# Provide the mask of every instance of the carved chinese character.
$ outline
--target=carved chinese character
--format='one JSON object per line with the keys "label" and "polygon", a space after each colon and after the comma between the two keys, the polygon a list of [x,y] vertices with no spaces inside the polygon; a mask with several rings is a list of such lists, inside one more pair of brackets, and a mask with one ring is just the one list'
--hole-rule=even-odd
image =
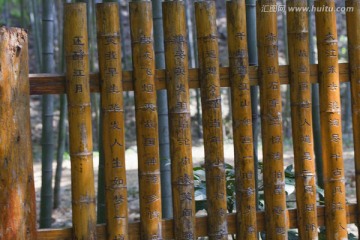
{"label": "carved chinese character", "polygon": [[84,74],[84,71],[80,69],[75,69],[73,72],[73,76],[76,77],[86,76]]}
{"label": "carved chinese character", "polygon": [[119,74],[118,73],[116,68],[112,67],[111,67],[107,69],[106,74],[112,76]]}
{"label": "carved chinese character", "polygon": [[246,35],[244,32],[238,32],[240,33],[236,33],[235,36],[241,40],[245,39]]}
{"label": "carved chinese character", "polygon": [[146,202],[148,204],[152,203],[160,199],[159,198],[157,195],[153,194],[152,195],[148,195],[143,197],[143,198]]}
{"label": "carved chinese character", "polygon": [[123,167],[122,163],[119,159],[118,157],[117,157],[113,159],[112,162],[112,168],[122,168]]}
{"label": "carved chinese character", "polygon": [[331,137],[331,141],[336,142],[337,143],[341,141],[340,135],[338,134],[332,134]]}
{"label": "carved chinese character", "polygon": [[335,66],[331,66],[329,67],[328,68],[328,72],[326,73],[336,73],[336,69]]}
{"label": "carved chinese character", "polygon": [[105,41],[106,41],[105,45],[116,45],[116,43],[117,45],[116,40],[114,36],[105,36]]}
{"label": "carved chinese character", "polygon": [[81,41],[82,37],[83,36],[75,36],[73,39],[73,45],[77,45],[81,46],[85,44]]}
{"label": "carved chinese character", "polygon": [[113,60],[118,58],[115,56],[117,56],[116,52],[112,51],[108,51],[110,52],[106,52],[105,55],[105,59],[108,60]]}
{"label": "carved chinese character", "polygon": [[120,143],[119,143],[117,139],[115,139],[114,143],[111,144],[111,147],[114,147],[115,145],[120,146],[124,146]]}
{"label": "carved chinese character", "polygon": [[79,52],[74,51],[72,57],[73,60],[83,60],[83,59],[85,55],[84,51],[82,50],[77,51]]}
{"label": "carved chinese character", "polygon": [[326,50],[326,56],[331,57],[337,57],[336,52],[336,50],[332,49],[328,50]]}
{"label": "carved chinese character", "polygon": [[155,138],[144,138],[144,146],[154,146],[155,144]]}
{"label": "carved chinese character", "polygon": [[82,85],[83,84],[76,84],[75,87],[75,93],[79,93],[83,92]]}
{"label": "carved chinese character", "polygon": [[303,158],[301,159],[306,160],[312,160],[310,153],[311,152],[304,152]]}

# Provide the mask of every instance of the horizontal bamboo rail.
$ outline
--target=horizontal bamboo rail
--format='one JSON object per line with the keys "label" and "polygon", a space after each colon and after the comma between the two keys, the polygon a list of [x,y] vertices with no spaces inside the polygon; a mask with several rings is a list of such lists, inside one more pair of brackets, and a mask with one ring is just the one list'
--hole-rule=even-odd
{"label": "horizontal bamboo rail", "polygon": [[[72,235],[72,228],[65,228],[63,229],[51,229],[38,230],[38,240],[71,240]],[[206,236],[208,232],[207,225],[207,217],[196,217],[196,237]],[[162,225],[163,239],[174,239],[173,224],[173,220],[163,220]],[[349,224],[353,223],[357,224],[358,213],[357,212],[357,204],[348,204],[346,208],[347,214],[347,223]],[[140,239],[140,222],[134,222],[129,224],[129,240],[136,240]],[[298,227],[297,217],[297,209],[288,209],[288,218],[289,228],[294,228]],[[231,213],[233,214],[228,214],[227,220],[228,224],[228,234],[236,234],[236,213]],[[325,207],[320,205],[317,209],[317,219],[319,227],[325,225]],[[257,212],[257,225],[258,231],[265,231],[265,212]],[[105,225],[97,225],[97,239],[101,240],[105,239],[106,234]]]}
{"label": "horizontal bamboo rail", "polygon": [[[30,95],[55,94],[61,94],[65,93],[65,75],[59,74],[29,74],[30,84]],[[132,71],[123,71],[122,75],[123,87],[123,91],[133,91],[134,89],[132,74]],[[155,75],[155,84],[157,90],[166,89],[165,70],[161,69],[162,70],[157,69]],[[199,88],[199,80],[198,69],[189,69],[189,89]],[[339,78],[340,82],[349,82],[349,70],[348,63],[339,63]],[[230,87],[229,76],[229,67],[220,67],[220,81],[221,87]],[[281,84],[289,84],[288,65],[283,65],[279,67],[279,75]],[[91,92],[99,92],[99,77],[98,73],[90,73],[90,84]],[[249,66],[249,71],[250,85],[258,85],[257,66]],[[318,83],[318,75],[317,64],[312,64],[310,67],[310,83]]]}

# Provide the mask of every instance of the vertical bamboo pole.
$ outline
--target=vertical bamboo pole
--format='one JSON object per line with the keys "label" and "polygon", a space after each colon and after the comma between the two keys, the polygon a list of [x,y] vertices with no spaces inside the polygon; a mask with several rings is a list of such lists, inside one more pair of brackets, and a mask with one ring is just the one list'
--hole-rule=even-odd
{"label": "vertical bamboo pole", "polygon": [[92,154],[92,137],[91,114],[90,98],[89,77],[88,46],[86,3],[73,3],[64,5],[64,42],[66,61],[67,96],[68,98],[69,123],[70,146],[72,189],[73,232],[73,239],[96,239],[96,211],[94,181]]}
{"label": "vertical bamboo pole", "polygon": [[105,185],[107,236],[108,240],[119,239],[128,239],[128,212],[126,179],[125,158],[125,134],[124,121],[122,77],[121,50],[119,10],[119,5],[116,3],[101,3],[96,5],[97,32],[99,64],[101,91],[102,127],[102,137],[105,165]]}
{"label": "vertical bamboo pole", "polygon": [[303,9],[307,7],[307,0],[288,0],[287,25],[289,46],[290,82],[290,87],[291,107],[294,154],[296,182],[296,198],[298,217],[299,234],[301,239],[318,239],[316,197],[316,182],[314,153],[313,144],[312,119],[311,96],[310,69],[309,61],[308,18],[307,12],[303,11],[299,12],[289,11],[289,7]]}
{"label": "vertical bamboo pole", "polygon": [[195,212],[194,189],[192,165],[191,123],[190,108],[190,100],[188,81],[188,49],[185,12],[185,3],[182,1],[169,1],[163,3],[163,9],[165,44],[166,72],[168,99],[170,134],[170,143],[172,163],[172,183],[175,239],[196,239],[195,232]]}
{"label": "vertical bamboo pole", "polygon": [[227,1],[227,25],[229,54],[232,110],[235,159],[236,189],[237,225],[237,239],[257,239],[256,210],[256,197],[253,142],[251,101],[250,82],[248,72],[249,61],[248,60],[247,32],[246,23],[246,6],[244,0]]}
{"label": "vertical bamboo pole", "polygon": [[156,90],[154,80],[155,72],[155,68],[153,40],[152,7],[151,2],[145,1],[133,2],[129,4],[130,14],[131,35],[132,43],[133,73],[134,80],[136,121],[139,170],[139,190],[141,221],[140,225],[141,231],[141,239],[162,239],[161,220],[162,219],[161,200],[160,167],[159,156],[158,119],[156,101]]}
{"label": "vertical bamboo pole", "polygon": [[278,69],[278,48],[277,43],[278,39],[277,30],[277,15],[275,11],[269,11],[270,6],[276,6],[276,0],[259,0],[257,8],[258,38],[259,66],[261,119],[262,131],[263,159],[264,171],[264,183],[266,226],[266,238],[273,239],[287,239],[288,220],[286,206],[286,197],[284,189],[285,181],[283,159],[283,134],[281,112],[282,114],[280,85]]}
{"label": "vertical bamboo pole", "polygon": [[0,239],[12,239],[16,240],[31,239],[36,239],[36,216],[35,195],[32,160],[29,101],[28,60],[28,40],[27,33],[22,29],[0,27],[0,32],[0,132],[0,220]]}
{"label": "vertical bamboo pole", "polygon": [[[339,81],[338,52],[336,23],[335,0],[315,0],[315,7],[319,8],[315,14],[316,18],[317,40],[319,60],[318,68],[319,74],[320,102],[320,111],[323,154],[324,181],[325,195],[326,234],[328,239],[347,239],[346,201],[345,198],[345,189],[344,166],[342,152],[341,110]],[[331,11],[320,10],[326,7]]]}
{"label": "vertical bamboo pole", "polygon": [[199,72],[201,91],[201,96],[203,117],[202,124],[203,122],[206,177],[207,192],[208,232],[209,239],[228,239],[227,224],[226,182],[225,175],[223,144],[222,120],[220,87],[218,49],[218,40],[216,22],[216,7],[214,1],[201,1],[195,3],[195,11],[198,45],[199,67]]}
{"label": "vertical bamboo pole", "polygon": [[[354,10],[346,13],[347,21],[347,29],[348,37],[349,53],[350,75],[352,94],[352,110],[353,114],[352,116],[353,120],[354,142],[356,183],[356,189],[357,199],[360,203],[360,126],[360,71],[360,29],[357,27],[353,27],[360,22],[360,0],[346,0],[346,7],[353,7]],[[360,205],[358,205],[358,209],[360,209]],[[360,221],[360,215],[358,219]]]}

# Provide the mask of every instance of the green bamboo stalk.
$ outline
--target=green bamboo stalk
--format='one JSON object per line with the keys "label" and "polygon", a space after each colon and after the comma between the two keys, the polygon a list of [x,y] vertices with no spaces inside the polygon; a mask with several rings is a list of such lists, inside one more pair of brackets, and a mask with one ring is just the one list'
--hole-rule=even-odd
{"label": "green bamboo stalk", "polygon": [[[42,101],[42,121],[43,125],[42,134],[42,184],[41,191],[40,214],[40,228],[51,228],[52,203],[53,198],[52,189],[52,165],[54,154],[53,131],[53,122],[54,100],[52,95],[44,95]],[[43,0],[42,3],[42,51],[42,72],[47,73],[53,73],[55,69],[54,50],[54,35],[52,30],[54,23],[54,13],[53,15],[54,4],[54,0]]]}
{"label": "green bamboo stalk", "polygon": [[[63,161],[63,157],[65,150],[65,144],[67,135],[66,130],[67,107],[66,94],[61,94],[60,97],[60,116],[58,126],[58,139],[57,143],[56,164],[54,188],[54,202],[53,209],[59,208],[61,201],[61,193],[60,195],[61,188],[62,166]],[[64,55],[63,51],[64,47],[63,42],[63,31],[62,24],[59,24],[59,29],[57,38],[59,43],[59,58],[58,67],[57,71],[62,73],[64,70]],[[60,23],[63,18],[63,3],[57,0],[55,8],[58,12],[57,17],[57,21]]]}
{"label": "green bamboo stalk", "polygon": [[[170,153],[169,130],[167,96],[166,90],[158,90],[157,94],[158,120],[159,139],[160,167],[161,177],[161,187],[162,209],[163,218],[172,218],[173,214],[172,199],[172,191],[170,181],[171,183],[171,168]],[[162,0],[152,0],[153,12],[154,36],[155,64],[157,69],[165,69],[164,39],[163,27],[162,8]]]}
{"label": "green bamboo stalk", "polygon": [[[319,85],[320,84],[316,83],[312,85],[312,108],[313,124],[314,146],[316,164],[316,168],[317,182],[320,188],[324,188],[323,174],[322,151],[321,133],[320,120],[320,116],[319,93]],[[309,55],[310,59],[310,64],[315,64],[315,45],[313,36],[315,35],[313,26],[314,18],[311,12],[308,16],[309,28],[309,45],[310,51]],[[308,6],[310,7],[314,5],[314,0],[308,0]]]}
{"label": "green bamboo stalk", "polygon": [[[256,0],[246,0],[246,14],[247,36],[248,48],[249,66],[254,66],[258,65],[257,41],[256,26]],[[259,125],[259,112],[258,107],[259,103],[258,98],[259,93],[258,86],[251,86],[251,102],[252,116],[253,136],[254,162],[255,184],[255,189],[258,189],[258,147]],[[256,202],[258,203],[259,195],[257,190],[256,193]],[[259,206],[257,203],[257,208]]]}

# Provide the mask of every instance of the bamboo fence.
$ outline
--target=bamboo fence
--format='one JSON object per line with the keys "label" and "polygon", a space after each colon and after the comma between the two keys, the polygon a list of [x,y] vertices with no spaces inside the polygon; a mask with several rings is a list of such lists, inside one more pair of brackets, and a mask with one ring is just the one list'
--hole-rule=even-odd
{"label": "bamboo fence", "polygon": [[277,15],[275,11],[262,11],[270,5],[276,6],[276,0],[261,0],[257,2],[257,33],[259,61],[260,97],[261,124],[262,130],[263,160],[264,197],[265,201],[266,229],[266,234],[269,239],[287,239],[288,219],[286,208],[285,177],[284,171],[283,154],[282,113],[282,109],[279,74],[278,54]]}
{"label": "bamboo fence", "polygon": [[201,92],[202,116],[203,133],[205,157],[206,186],[209,239],[228,239],[227,220],[227,204],[226,181],[224,159],[222,121],[221,100],[219,70],[219,58],[216,21],[216,7],[214,1],[201,1],[195,3],[195,11],[198,46],[200,86]]}
{"label": "bamboo fence", "polygon": [[[185,3],[181,1],[167,1],[163,3],[166,70],[155,70],[152,6],[150,1],[134,1],[130,3],[130,13],[133,71],[122,71],[118,3],[97,4],[97,28],[99,55],[99,73],[90,74],[89,69],[86,4],[65,4],[64,21],[64,40],[67,71],[65,75],[45,74],[30,75],[28,82],[26,34],[19,29],[20,43],[7,52],[8,40],[0,28],[0,65],[27,66],[17,73],[22,84],[12,82],[17,77],[8,69],[0,67],[0,122],[10,127],[0,129],[0,151],[0,184],[0,208],[0,239],[69,239],[194,239],[205,236],[211,239],[228,239],[228,234],[236,234],[238,239],[257,239],[257,233],[265,232],[267,239],[287,239],[287,229],[298,228],[301,239],[318,239],[318,226],[326,226],[327,239],[347,239],[347,223],[359,223],[358,204],[345,204],[344,166],[342,154],[340,98],[339,83],[351,80],[352,91],[356,179],[359,190],[359,124],[358,94],[360,30],[348,27],[350,64],[338,64],[335,12],[316,12],[316,20],[319,55],[319,65],[310,65],[309,58],[307,12],[287,12],[290,66],[278,66],[277,12],[263,11],[268,5],[276,5],[276,0],[259,0],[257,7],[257,33],[259,66],[249,66],[246,20],[246,4],[244,0],[227,1],[229,67],[219,67],[219,56],[215,1],[200,1],[195,3],[195,11],[199,60],[199,69],[189,69]],[[35,231],[35,199],[31,163],[29,121],[19,121],[11,128],[9,119],[30,119],[28,92],[29,87],[31,95],[67,93],[69,105],[70,154],[71,158],[73,227],[64,229],[43,229]],[[139,174],[140,222],[128,223],[125,155],[123,91],[134,91]],[[207,216],[196,216],[194,189],[189,88],[201,88],[207,195]],[[93,173],[90,92],[101,92],[103,141],[105,158],[106,224],[96,226],[94,179]],[[160,89],[167,89],[170,135],[173,206],[174,219],[162,219],[158,121],[155,91]],[[280,84],[290,84],[297,198],[297,209],[288,209],[286,205],[281,108]],[[236,213],[228,213],[221,108],[221,87],[230,87],[234,136],[236,191]],[[255,179],[251,99],[250,86],[260,85],[260,102],[264,165],[265,211],[256,211]],[[315,164],[314,160],[310,85],[320,82],[321,110],[325,192],[325,206],[316,206]],[[354,11],[347,13],[348,26],[356,26],[360,20],[360,0],[348,0],[346,5],[354,7]],[[307,0],[288,0],[287,7],[305,7]],[[23,198],[14,195],[13,182],[18,182]],[[328,5],[334,8],[334,1],[318,0],[316,6]],[[9,174],[10,168],[15,170],[15,180]],[[20,101],[17,106],[10,101]],[[10,95],[10,90],[19,93]],[[1,81],[8,76],[8,81]]]}
{"label": "bamboo fence", "polygon": [[121,50],[120,32],[119,7],[117,3],[105,3],[97,5],[96,11],[99,61],[101,97],[102,125],[102,136],[105,164],[106,218],[108,239],[128,239],[128,215],[127,192],[127,187],[125,163],[125,132],[123,102],[123,93],[121,77],[122,77]]}
{"label": "bamboo fence", "polygon": [[141,225],[141,239],[162,239],[161,221],[162,217],[161,200],[160,167],[158,129],[158,120],[156,100],[156,90],[154,81],[155,77],[155,65],[153,41],[152,7],[151,2],[147,1],[130,2],[130,19],[131,31],[134,86],[135,94],[136,130],[137,138],[137,144],[139,168],[139,186]]}
{"label": "bamboo fence", "polygon": [[96,239],[96,205],[93,166],[93,158],[92,127],[89,78],[88,36],[87,29],[87,16],[85,3],[64,4],[64,42],[66,62],[66,91],[68,100],[69,132],[70,139],[69,142],[70,147],[72,191],[73,233],[75,239]]}
{"label": "bamboo fence", "polygon": [[[293,46],[289,50],[290,76],[291,114],[294,145],[294,154],[296,185],[296,201],[299,219],[299,235],[301,239],[318,239],[316,199],[316,187],[315,164],[312,126],[311,91],[309,64],[309,53],[308,12],[290,12],[288,8],[287,17],[287,26],[289,46]],[[287,4],[289,8],[296,8],[307,7],[307,0],[289,0]]]}
{"label": "bamboo fence", "polygon": [[188,44],[186,40],[186,30],[185,3],[181,1],[163,2],[164,40],[165,44],[166,72],[166,81],[168,98],[169,120],[170,142],[171,153],[173,208],[174,213],[175,239],[196,239],[195,233],[195,210],[194,187],[192,155],[191,121],[190,110],[190,101],[188,81]]}
{"label": "bamboo fence", "polygon": [[340,95],[339,78],[337,34],[336,25],[335,1],[323,0],[319,0],[314,2],[316,7],[329,6],[333,11],[318,11],[315,13],[316,19],[316,32],[317,38],[319,66],[320,111],[321,125],[323,166],[324,174],[325,205],[326,215],[326,235],[328,239],[347,239],[347,233],[345,186],[344,166],[342,148],[342,132]]}
{"label": "bamboo fence", "polygon": [[246,10],[245,2],[240,0],[235,0],[227,2],[227,18],[228,42],[230,67],[229,73],[231,88],[231,98],[233,129],[234,147],[235,155],[236,186],[237,218],[238,226],[236,235],[238,239],[257,239],[256,206],[256,196],[254,163],[253,140],[252,117],[251,100],[250,83],[248,70],[249,68],[247,38],[247,32],[246,25],[242,23],[246,22]]}

